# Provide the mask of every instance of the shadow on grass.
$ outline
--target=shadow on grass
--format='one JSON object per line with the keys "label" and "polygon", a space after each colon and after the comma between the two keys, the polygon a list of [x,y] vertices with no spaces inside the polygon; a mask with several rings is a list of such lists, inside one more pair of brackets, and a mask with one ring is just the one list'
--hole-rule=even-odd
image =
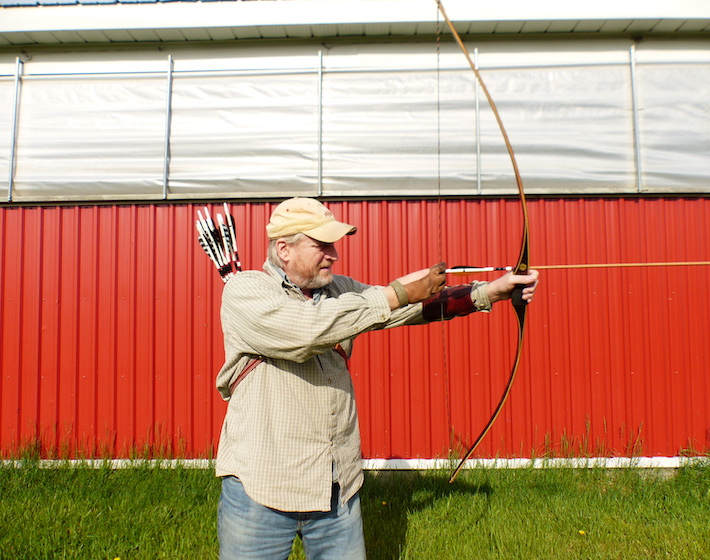
{"label": "shadow on grass", "polygon": [[479,495],[486,505],[480,512],[479,517],[484,517],[493,489],[487,480],[477,483],[468,482],[459,478],[454,485],[448,482],[449,472],[393,471],[367,472],[365,482],[361,491],[365,536],[368,556],[368,560],[392,560],[401,558],[406,548],[410,521],[415,514],[434,507],[438,502],[464,495]]}

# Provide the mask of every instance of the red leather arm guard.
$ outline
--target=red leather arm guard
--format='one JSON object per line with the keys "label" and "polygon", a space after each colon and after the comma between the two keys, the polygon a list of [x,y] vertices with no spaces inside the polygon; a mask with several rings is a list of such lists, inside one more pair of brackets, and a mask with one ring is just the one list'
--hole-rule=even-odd
{"label": "red leather arm guard", "polygon": [[471,297],[471,285],[467,284],[445,288],[445,289],[423,302],[423,315],[424,319],[430,322],[443,319],[446,320],[459,316],[468,315],[476,309]]}

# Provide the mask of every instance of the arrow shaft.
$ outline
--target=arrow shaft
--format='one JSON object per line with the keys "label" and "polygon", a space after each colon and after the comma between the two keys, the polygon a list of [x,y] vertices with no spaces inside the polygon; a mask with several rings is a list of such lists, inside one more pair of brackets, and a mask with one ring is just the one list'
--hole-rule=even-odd
{"label": "arrow shaft", "polygon": [[[538,270],[584,269],[599,268],[621,268],[644,267],[686,266],[706,266],[710,265],[710,261],[670,261],[668,262],[646,262],[624,263],[597,263],[575,264],[541,265],[531,265],[531,268]],[[446,274],[464,274],[495,271],[510,271],[513,267],[457,267],[445,270]]]}
{"label": "arrow shaft", "polygon": [[703,266],[710,265],[710,261],[671,261],[669,262],[655,262],[617,263],[599,263],[579,264],[557,265],[544,265],[533,267],[539,270],[570,269],[597,268],[619,268],[642,267],[684,266]]}

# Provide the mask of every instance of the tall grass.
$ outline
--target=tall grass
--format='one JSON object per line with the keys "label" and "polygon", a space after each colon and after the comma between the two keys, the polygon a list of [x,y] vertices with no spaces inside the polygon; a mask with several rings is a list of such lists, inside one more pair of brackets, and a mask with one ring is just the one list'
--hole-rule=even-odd
{"label": "tall grass", "polygon": [[[603,560],[610,559],[710,559],[710,464],[684,467],[670,473],[636,469],[579,469],[507,470],[477,469],[465,472],[451,485],[445,472],[397,472],[369,473],[361,494],[369,560],[400,559],[507,559]],[[216,511],[220,487],[211,470],[181,468],[167,469],[145,465],[127,469],[77,467],[39,468],[38,461],[26,461],[22,467],[0,466],[0,560],[19,559],[208,559],[217,558]],[[291,557],[295,560],[305,558],[298,542]]]}

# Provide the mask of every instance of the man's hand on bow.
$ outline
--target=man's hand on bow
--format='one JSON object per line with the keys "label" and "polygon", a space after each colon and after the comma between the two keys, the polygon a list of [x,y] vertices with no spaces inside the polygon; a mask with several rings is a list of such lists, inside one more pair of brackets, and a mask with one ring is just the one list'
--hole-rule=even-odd
{"label": "man's hand on bow", "polygon": [[410,273],[395,280],[386,289],[386,291],[391,310],[405,305],[416,303],[423,301],[442,290],[446,284],[446,263],[442,262],[429,268]]}
{"label": "man's hand on bow", "polygon": [[533,299],[539,280],[539,272],[536,270],[531,270],[528,274],[523,275],[508,273],[490,282],[486,287],[488,297],[491,303],[502,300],[510,299],[512,291],[517,285],[521,285],[525,286],[522,291],[522,298],[526,303],[530,303]]}

